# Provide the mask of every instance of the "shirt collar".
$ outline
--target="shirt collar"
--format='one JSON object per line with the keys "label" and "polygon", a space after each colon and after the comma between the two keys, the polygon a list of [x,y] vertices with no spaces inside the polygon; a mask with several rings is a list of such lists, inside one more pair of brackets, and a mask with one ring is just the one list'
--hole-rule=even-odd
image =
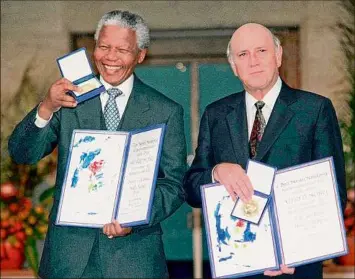
{"label": "shirt collar", "polygon": [[[262,100],[265,104],[265,106],[272,110],[281,90],[282,82],[280,77],[279,76],[276,82],[269,92],[266,94]],[[255,103],[258,101],[257,99],[253,97],[250,93],[246,92],[246,104],[247,108],[253,108]]]}
{"label": "shirt collar", "polygon": [[[134,76],[133,73],[130,77],[123,82],[117,86],[113,86],[105,81],[102,77],[103,76],[100,76],[100,80],[101,82],[104,86],[106,90],[107,90],[114,87],[115,88],[117,88],[122,91],[122,95],[120,96],[128,96],[131,94],[133,87],[134,80]],[[106,91],[105,92],[106,94]]]}

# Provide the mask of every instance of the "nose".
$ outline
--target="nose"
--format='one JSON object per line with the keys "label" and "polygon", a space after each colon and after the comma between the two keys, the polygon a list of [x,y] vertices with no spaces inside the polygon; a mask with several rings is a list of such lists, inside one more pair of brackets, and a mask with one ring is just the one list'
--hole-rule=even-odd
{"label": "nose", "polygon": [[259,60],[256,52],[253,52],[250,56],[249,62],[251,67],[257,66],[259,64]]}
{"label": "nose", "polygon": [[106,54],[106,59],[111,60],[117,60],[117,54],[114,48],[110,48]]}

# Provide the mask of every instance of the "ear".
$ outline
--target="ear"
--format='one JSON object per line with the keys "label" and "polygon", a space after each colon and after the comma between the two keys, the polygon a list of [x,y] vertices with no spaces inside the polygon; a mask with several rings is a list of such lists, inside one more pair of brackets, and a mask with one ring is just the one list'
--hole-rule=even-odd
{"label": "ear", "polygon": [[229,61],[229,62],[235,76],[238,77],[237,67],[236,66],[234,62],[230,60]]}
{"label": "ear", "polygon": [[282,58],[283,50],[281,44],[276,51],[276,57],[277,67],[279,68],[281,66],[282,62]]}
{"label": "ear", "polygon": [[147,53],[147,49],[141,49],[143,50],[139,50],[138,57],[138,61],[137,59],[138,64],[141,64],[145,58],[145,57]]}

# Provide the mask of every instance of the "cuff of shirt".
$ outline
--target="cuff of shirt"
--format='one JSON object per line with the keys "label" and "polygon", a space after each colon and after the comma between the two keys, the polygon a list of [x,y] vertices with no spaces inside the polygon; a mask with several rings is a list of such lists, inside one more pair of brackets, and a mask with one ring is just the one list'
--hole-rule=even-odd
{"label": "cuff of shirt", "polygon": [[38,113],[38,109],[41,103],[40,103],[37,108],[36,118],[35,121],[35,125],[39,128],[44,128],[50,121],[53,115],[53,113],[48,120],[41,118]]}

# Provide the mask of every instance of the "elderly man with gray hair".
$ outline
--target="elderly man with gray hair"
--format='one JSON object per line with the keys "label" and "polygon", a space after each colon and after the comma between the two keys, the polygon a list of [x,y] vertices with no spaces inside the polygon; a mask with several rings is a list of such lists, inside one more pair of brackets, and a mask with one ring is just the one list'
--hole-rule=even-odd
{"label": "elderly man with gray hair", "polygon": [[[68,80],[63,78],[53,83],[43,101],[30,112],[16,127],[9,140],[9,151],[12,157],[17,163],[34,164],[58,147],[58,165],[53,206],[51,211],[49,225],[38,275],[42,278],[167,278],[168,274],[162,242],[161,222],[177,210],[184,200],[182,181],[185,170],[186,150],[183,121],[183,108],[156,90],[143,83],[134,73],[136,65],[142,63],[146,55],[149,44],[149,30],[145,22],[139,15],[117,10],[105,14],[99,22],[95,35],[96,44],[93,57],[100,76],[100,80],[105,87],[106,91],[95,97],[78,104],[67,92],[71,90],[80,91],[80,89]],[[69,151],[73,129],[109,130],[133,130],[160,123],[166,123],[166,131],[162,148],[157,181],[151,210],[150,223],[132,228],[122,226],[115,220],[105,225],[103,229],[60,226],[55,225]],[[108,107],[115,117],[114,121],[105,117]]]}
{"label": "elderly man with gray hair", "polygon": [[[245,202],[250,201],[254,191],[253,186],[245,171],[249,158],[281,169],[323,158],[333,156],[339,192],[343,209],[346,201],[345,174],[341,135],[335,110],[330,100],[324,96],[289,87],[281,78],[279,74],[283,52],[280,42],[269,29],[258,23],[247,23],[238,28],[232,35],[227,50],[228,59],[234,74],[242,82],[244,90],[216,101],[207,106],[201,119],[198,143],[194,160],[184,179],[184,185],[187,195],[187,202],[193,207],[201,207],[202,203],[200,186],[206,184],[217,181],[224,185],[229,194],[234,200],[238,197]],[[265,279],[271,276],[282,279],[322,279],[322,262],[316,262],[294,268],[281,265],[281,270],[266,270],[263,275],[255,275],[247,278],[260,279]]]}

